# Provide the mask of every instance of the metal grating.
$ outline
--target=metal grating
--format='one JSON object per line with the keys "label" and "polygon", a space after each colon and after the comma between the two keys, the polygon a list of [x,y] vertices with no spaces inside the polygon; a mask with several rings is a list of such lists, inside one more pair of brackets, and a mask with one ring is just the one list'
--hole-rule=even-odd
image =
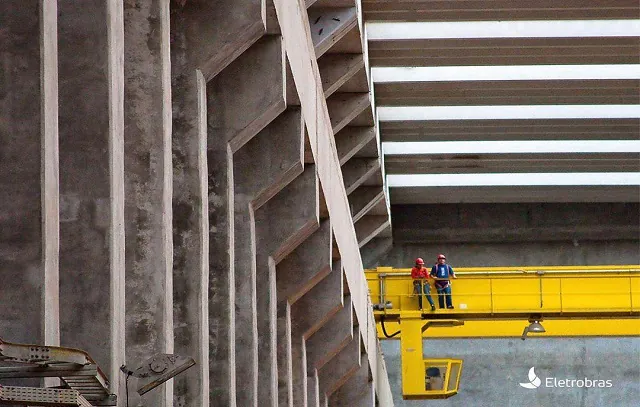
{"label": "metal grating", "polygon": [[0,402],[6,403],[12,405],[22,405],[27,404],[31,406],[62,406],[85,407],[93,407],[77,390],[63,389],[39,388],[28,387],[6,386],[0,385]]}

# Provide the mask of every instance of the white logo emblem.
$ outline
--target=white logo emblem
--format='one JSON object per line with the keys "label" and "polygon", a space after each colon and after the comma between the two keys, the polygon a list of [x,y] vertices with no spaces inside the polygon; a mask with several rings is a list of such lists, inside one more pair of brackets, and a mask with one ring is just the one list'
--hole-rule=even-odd
{"label": "white logo emblem", "polygon": [[534,367],[531,367],[528,374],[528,378],[530,383],[519,383],[520,386],[524,388],[531,389],[537,389],[541,384],[541,379],[537,377],[537,376],[534,370]]}

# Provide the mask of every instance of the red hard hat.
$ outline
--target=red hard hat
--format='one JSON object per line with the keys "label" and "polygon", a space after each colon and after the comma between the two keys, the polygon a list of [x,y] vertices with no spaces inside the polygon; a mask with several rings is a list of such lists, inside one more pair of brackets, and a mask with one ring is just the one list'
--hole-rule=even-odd
{"label": "red hard hat", "polygon": [[415,263],[418,264],[424,264],[424,260],[421,258],[416,258]]}
{"label": "red hard hat", "polygon": [[437,258],[438,260],[443,259],[447,260],[446,259],[446,256],[443,254],[439,254]]}

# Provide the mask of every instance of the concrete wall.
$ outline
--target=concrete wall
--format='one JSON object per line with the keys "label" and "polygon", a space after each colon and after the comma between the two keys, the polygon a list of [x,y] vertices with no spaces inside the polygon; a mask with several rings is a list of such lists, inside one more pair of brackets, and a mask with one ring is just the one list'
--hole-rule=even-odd
{"label": "concrete wall", "polygon": [[[70,0],[10,1],[0,3],[0,335],[5,341],[74,347],[88,351],[105,373],[122,406],[126,397],[122,364],[134,370],[158,352],[194,357],[197,366],[141,397],[135,391],[140,383],[130,377],[128,403],[139,407],[248,406],[392,405],[391,393],[380,354],[354,226],[341,168],[373,138],[366,136],[338,156],[333,123],[363,127],[365,135],[375,134],[366,72],[352,68],[350,60],[365,61],[356,2],[323,1],[307,12],[307,1],[261,0],[90,0],[79,4]],[[324,53],[333,53],[340,74],[321,77],[317,59]],[[328,108],[324,86],[343,96]],[[343,334],[338,341],[325,341],[325,327]],[[350,47],[333,48],[349,33]],[[365,159],[379,164],[377,153],[364,152]],[[322,25],[311,33],[309,16]],[[356,75],[361,87],[345,86]],[[368,185],[382,191],[381,178]],[[345,95],[356,91],[357,106]],[[367,181],[367,173],[358,175],[358,184]],[[37,385],[39,380],[20,383]]]}
{"label": "concrete wall", "polygon": [[[607,406],[626,407],[637,406],[640,395],[640,338],[582,338],[528,339],[524,341],[515,339],[424,340],[424,357],[445,357],[460,358],[464,361],[458,394],[446,400],[429,400],[411,401],[402,399],[400,367],[400,341],[382,341],[382,347],[388,370],[396,407],[439,406],[482,407],[489,406],[531,406],[603,407]],[[527,375],[531,367],[535,367],[535,372],[542,380],[543,387],[547,377],[562,379],[591,379],[612,380],[612,388],[550,388],[526,389],[519,386],[519,382],[527,382]]]}
{"label": "concrete wall", "polygon": [[434,262],[438,253],[445,253],[450,264],[454,267],[580,265],[640,264],[640,206],[636,203],[602,203],[598,204],[572,203],[554,204],[495,204],[397,205],[392,207],[394,230],[393,244],[380,251],[363,252],[363,259],[367,267],[381,266],[410,267],[416,257],[423,257],[427,263]]}

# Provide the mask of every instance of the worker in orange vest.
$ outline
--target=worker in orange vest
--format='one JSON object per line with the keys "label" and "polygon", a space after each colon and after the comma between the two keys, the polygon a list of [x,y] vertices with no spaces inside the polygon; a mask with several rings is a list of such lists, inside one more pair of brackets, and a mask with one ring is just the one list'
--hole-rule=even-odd
{"label": "worker in orange vest", "polygon": [[413,280],[414,293],[418,294],[418,301],[420,310],[422,310],[422,296],[425,295],[428,301],[431,306],[431,310],[435,312],[435,305],[433,300],[430,294],[430,285],[428,280],[429,276],[429,270],[424,267],[424,262],[422,258],[417,258],[415,261],[415,265],[411,271],[411,276]]}

